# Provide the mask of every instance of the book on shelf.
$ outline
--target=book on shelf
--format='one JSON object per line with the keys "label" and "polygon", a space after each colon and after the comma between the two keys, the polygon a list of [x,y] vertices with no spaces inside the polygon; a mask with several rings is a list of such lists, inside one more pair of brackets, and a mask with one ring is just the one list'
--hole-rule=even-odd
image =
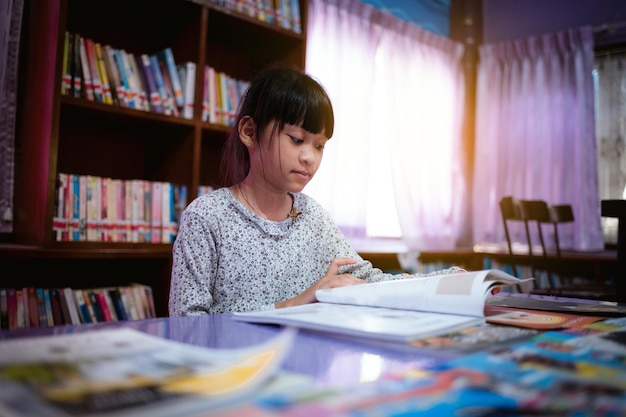
{"label": "book on shelf", "polygon": [[53,321],[52,325],[61,325],[65,324],[61,307],[59,295],[57,288],[51,288],[47,291],[49,291],[49,295],[51,306]]}
{"label": "book on shelf", "polygon": [[70,34],[70,41],[73,43],[70,67],[71,75],[72,79],[71,86],[71,92],[73,97],[80,98],[85,91],[83,87],[84,81],[82,74],[82,68],[80,50],[80,36],[76,34]]}
{"label": "book on shelf", "polygon": [[126,86],[123,81],[120,67],[116,59],[114,48],[107,44],[103,46],[104,51],[103,51],[108,72],[114,99],[114,102],[118,105],[124,107],[129,107]]}
{"label": "book on shelf", "polygon": [[184,75],[183,81],[184,104],[183,111],[183,117],[187,119],[192,119],[194,111],[195,86],[196,74],[196,64],[193,62],[187,62],[179,65],[180,71],[178,71]]}
{"label": "book on shelf", "polygon": [[155,79],[150,58],[147,54],[141,54],[139,57],[138,62],[146,82],[146,92],[149,96],[149,100],[150,110],[160,114],[164,113],[163,104],[161,98],[161,92],[160,92]]}
{"label": "book on shelf", "polygon": [[168,47],[157,53],[157,57],[165,64],[165,68],[169,77],[174,95],[176,106],[180,109],[184,108],[185,102],[183,89],[176,66],[176,62],[174,57],[173,50],[169,47]]}
{"label": "book on shelf", "polygon": [[64,45],[63,54],[62,73],[61,94],[65,95],[69,95],[71,92],[71,76],[69,60],[70,61],[72,57],[71,47],[72,49],[70,32],[65,31],[64,36]]}
{"label": "book on shelf", "polygon": [[103,97],[102,91],[102,87],[97,61],[94,48],[94,43],[93,39],[89,38],[84,38],[84,42],[87,58],[88,71],[90,72],[91,81],[93,89],[94,100],[101,103],[104,102]]}
{"label": "book on shelf", "polygon": [[35,287],[27,287],[28,299],[28,305],[29,311],[28,313],[29,317],[29,328],[35,328],[39,327],[39,306]]}
{"label": "book on shelf", "polygon": [[521,280],[501,270],[485,270],[399,279],[315,291],[318,302],[309,304],[264,311],[240,312],[234,313],[234,318],[241,321],[282,325],[342,335],[369,338],[404,343],[447,333],[487,322],[484,309],[485,299],[494,288],[516,285],[531,279]]}
{"label": "book on shelf", "polygon": [[15,288],[6,288],[6,324],[8,329],[17,329],[17,296]]}
{"label": "book on shelf", "polygon": [[150,104],[150,98],[147,83],[145,79],[144,73],[141,69],[139,62],[140,58],[138,58],[136,54],[128,53],[127,55],[132,73],[132,76],[137,86],[138,95],[139,95],[141,104],[140,109],[147,111],[151,111]]}
{"label": "book on shelf", "polygon": [[165,90],[166,90],[168,99],[169,106],[171,110],[171,114],[178,117],[180,113],[179,112],[177,103],[176,99],[176,95],[172,81],[167,67],[167,63],[162,59],[157,56],[158,66],[160,70],[161,76]]}
{"label": "book on shelf", "polygon": [[112,91],[109,79],[109,73],[108,73],[103,50],[101,45],[98,41],[93,44],[95,54],[97,67],[101,82],[102,90],[103,102],[106,104],[113,104],[113,100]]}
{"label": "book on shelf", "polygon": [[176,106],[175,104],[174,97],[169,95],[169,93],[166,88],[160,64],[156,55],[149,55],[148,58],[150,62],[150,68],[153,74],[154,82],[158,92],[160,96],[160,101],[162,105],[163,114],[168,115],[174,115]]}
{"label": "book on shelf", "polygon": [[262,393],[270,380],[286,375],[279,368],[293,345],[294,331],[283,331],[265,341],[250,346],[233,349],[211,349],[157,337],[129,328],[120,328],[6,340],[0,343],[0,384],[5,395],[0,396],[0,407],[4,414],[15,417],[38,416],[68,416],[101,417],[105,416],[166,417],[201,415],[211,415],[239,404]]}

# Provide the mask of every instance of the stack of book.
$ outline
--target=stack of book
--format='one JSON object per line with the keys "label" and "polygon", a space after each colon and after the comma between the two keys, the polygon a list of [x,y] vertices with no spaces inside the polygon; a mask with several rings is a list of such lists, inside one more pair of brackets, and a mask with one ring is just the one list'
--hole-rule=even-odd
{"label": "stack of book", "polygon": [[143,284],[134,283],[128,286],[109,287],[85,289],[28,287],[20,288],[0,288],[0,329],[9,330],[24,328],[52,327],[62,325],[75,325],[83,323],[93,323],[143,319],[156,317],[155,308],[151,287]]}

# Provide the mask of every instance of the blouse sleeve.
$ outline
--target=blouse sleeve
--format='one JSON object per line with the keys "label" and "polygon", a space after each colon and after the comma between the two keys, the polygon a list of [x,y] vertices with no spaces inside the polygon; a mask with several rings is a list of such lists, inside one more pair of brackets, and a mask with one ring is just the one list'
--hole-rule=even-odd
{"label": "blouse sleeve", "polygon": [[208,309],[213,301],[211,290],[216,272],[217,254],[214,235],[207,222],[203,220],[201,216],[194,212],[188,211],[183,212],[177,237],[173,247],[173,260],[169,299],[169,316],[197,315],[208,314]]}

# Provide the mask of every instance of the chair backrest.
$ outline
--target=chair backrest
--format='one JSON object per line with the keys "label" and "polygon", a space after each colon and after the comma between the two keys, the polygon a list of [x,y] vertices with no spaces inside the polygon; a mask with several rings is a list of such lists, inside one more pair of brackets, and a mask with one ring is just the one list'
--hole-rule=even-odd
{"label": "chair backrest", "polygon": [[[528,200],[518,199],[511,196],[505,196],[500,201],[500,207],[509,253],[513,255],[511,239],[508,225],[508,221],[519,221],[523,222],[526,235],[526,240],[528,247],[528,256],[534,256],[531,235],[529,228],[529,223],[535,222],[537,226],[537,232],[540,242],[543,256],[547,258],[547,248],[544,239],[542,228],[542,224],[552,224],[554,229],[554,241],[558,258],[561,256],[560,244],[557,225],[561,223],[574,221],[573,211],[571,205],[551,205],[542,200]],[[515,273],[515,265],[512,265]]]}

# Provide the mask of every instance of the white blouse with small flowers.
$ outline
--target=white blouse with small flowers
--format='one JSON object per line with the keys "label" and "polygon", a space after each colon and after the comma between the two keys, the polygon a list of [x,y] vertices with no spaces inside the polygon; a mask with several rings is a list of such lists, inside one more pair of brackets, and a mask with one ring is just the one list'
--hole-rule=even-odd
{"label": "white blouse with small flowers", "polygon": [[[275,303],[291,298],[301,293],[325,275],[332,260],[341,257],[350,257],[358,260],[357,264],[340,267],[339,273],[349,273],[370,282],[417,276],[407,274],[397,275],[385,273],[360,257],[333,222],[328,213],[313,198],[301,193],[293,193],[295,209],[301,213],[294,222],[290,217],[280,222],[267,220],[250,211],[237,200],[227,188],[220,188],[195,199],[183,212],[177,237],[173,249],[173,265],[169,301],[169,315],[175,316],[273,309]],[[440,274],[456,272],[458,267],[435,272]]]}

